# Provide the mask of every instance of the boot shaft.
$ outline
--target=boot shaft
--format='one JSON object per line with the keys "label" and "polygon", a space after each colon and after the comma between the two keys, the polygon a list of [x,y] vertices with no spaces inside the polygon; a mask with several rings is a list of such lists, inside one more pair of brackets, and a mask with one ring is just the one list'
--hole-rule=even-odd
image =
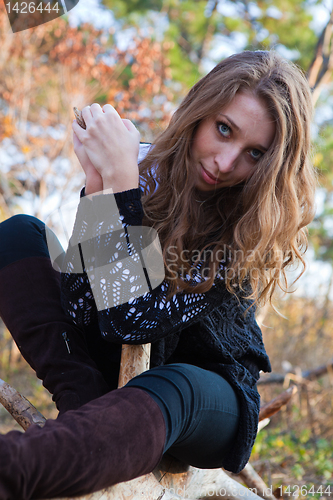
{"label": "boot shaft", "polygon": [[108,392],[109,387],[91,357],[88,350],[83,333],[63,311],[60,300],[60,275],[53,268],[49,259],[45,257],[30,257],[12,263],[0,270],[0,315],[25,359],[36,372],[37,377],[43,380],[43,385],[48,389],[61,412],[77,408],[87,402]]}

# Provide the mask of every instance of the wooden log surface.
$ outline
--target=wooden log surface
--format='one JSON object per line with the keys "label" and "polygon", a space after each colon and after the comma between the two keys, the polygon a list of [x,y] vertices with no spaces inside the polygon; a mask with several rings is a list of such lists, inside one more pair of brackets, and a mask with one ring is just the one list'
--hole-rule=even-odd
{"label": "wooden log surface", "polygon": [[[204,500],[208,499],[241,500],[245,499],[252,500],[259,500],[262,498],[233,479],[221,469],[197,469],[190,466],[188,471],[179,474],[163,473],[157,470],[155,472],[127,482],[121,483],[96,493],[79,497],[74,497],[78,500],[143,500]],[[62,500],[74,500],[72,497]]]}
{"label": "wooden log surface", "polygon": [[[152,474],[145,475],[130,481],[124,482],[98,492],[78,497],[75,497],[75,500],[163,500],[183,500],[181,497],[173,492],[166,491],[166,489],[156,480],[155,476]],[[72,497],[61,500],[74,500]]]}
{"label": "wooden log surface", "polygon": [[276,500],[276,497],[272,494],[271,487],[268,487],[262,479],[256,472],[249,462],[242,471],[237,475],[248,487],[252,489],[252,491],[256,491],[262,498],[269,500]]}
{"label": "wooden log surface", "polygon": [[182,498],[205,499],[219,499],[239,500],[243,499],[258,500],[262,498],[229,476],[226,472],[221,469],[200,469],[189,466],[189,470],[181,474],[166,474],[161,478],[160,483],[168,489],[165,491],[172,491],[181,494]]}
{"label": "wooden log surface", "polygon": [[134,345],[122,344],[121,363],[119,375],[118,388],[124,387],[129,380],[143,372],[149,369],[150,359],[151,344]]}

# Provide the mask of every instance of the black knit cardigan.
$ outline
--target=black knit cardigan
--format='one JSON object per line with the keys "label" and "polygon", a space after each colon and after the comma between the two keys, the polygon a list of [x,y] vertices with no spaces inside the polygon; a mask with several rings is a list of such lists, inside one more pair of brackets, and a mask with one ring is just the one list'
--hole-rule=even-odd
{"label": "black knit cardigan", "polygon": [[[205,293],[177,293],[170,300],[166,300],[168,285],[166,279],[153,290],[145,291],[139,296],[142,279],[130,272],[130,265],[123,264],[129,255],[128,228],[142,224],[143,212],[141,201],[140,188],[118,193],[94,196],[90,201],[82,191],[73,232],[66,255],[66,263],[61,276],[62,306],[81,328],[95,326],[96,334],[114,343],[140,344],[152,343],[151,367],[177,362],[189,363],[215,372],[223,376],[235,390],[240,403],[240,422],[236,441],[233,448],[220,465],[236,474],[243,469],[249,458],[257,432],[260,398],[255,386],[261,371],[271,371],[270,363],[264,347],[261,332],[255,320],[255,307],[248,309],[250,302],[227,291],[222,278],[216,279],[211,289]],[[122,304],[122,289],[136,287],[135,297]],[[109,259],[105,263],[106,253]]]}

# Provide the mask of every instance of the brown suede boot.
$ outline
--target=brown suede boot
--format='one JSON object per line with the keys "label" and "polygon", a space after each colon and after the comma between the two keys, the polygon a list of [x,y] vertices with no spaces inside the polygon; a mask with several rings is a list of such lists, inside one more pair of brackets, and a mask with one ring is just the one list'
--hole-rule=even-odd
{"label": "brown suede boot", "polygon": [[60,296],[60,274],[54,270],[49,259],[45,257],[30,257],[11,263],[0,270],[0,315],[11,334],[23,356],[43,382],[43,384],[51,393],[60,413],[77,408],[109,391],[109,387],[88,352],[84,337],[81,331],[65,313],[61,307]]}
{"label": "brown suede boot", "polygon": [[25,434],[18,431],[12,431],[4,436],[0,436],[0,500],[27,500],[89,494],[117,483],[129,480],[153,471],[162,457],[166,435],[164,418],[158,404],[141,388],[125,387],[113,391],[85,405],[77,410],[68,412],[56,420],[48,420],[43,429],[32,425]]}

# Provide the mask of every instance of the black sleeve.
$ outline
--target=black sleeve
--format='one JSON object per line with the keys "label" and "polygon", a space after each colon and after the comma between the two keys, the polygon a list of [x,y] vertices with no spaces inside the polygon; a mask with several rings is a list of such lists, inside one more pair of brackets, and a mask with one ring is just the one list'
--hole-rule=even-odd
{"label": "black sleeve", "polygon": [[[143,214],[140,189],[134,189],[120,193],[99,195],[92,198],[81,197],[73,232],[66,255],[66,268],[62,274],[62,303],[64,308],[72,317],[75,322],[83,327],[97,321],[102,335],[112,342],[137,344],[153,342],[197,321],[203,315],[208,313],[218,306],[221,298],[221,290],[224,286],[221,279],[217,279],[212,288],[207,293],[177,293],[170,300],[166,300],[169,283],[165,280],[152,289],[143,278],[142,266],[132,251],[128,236],[134,226],[141,226]],[[192,284],[202,281],[199,271]]]}

